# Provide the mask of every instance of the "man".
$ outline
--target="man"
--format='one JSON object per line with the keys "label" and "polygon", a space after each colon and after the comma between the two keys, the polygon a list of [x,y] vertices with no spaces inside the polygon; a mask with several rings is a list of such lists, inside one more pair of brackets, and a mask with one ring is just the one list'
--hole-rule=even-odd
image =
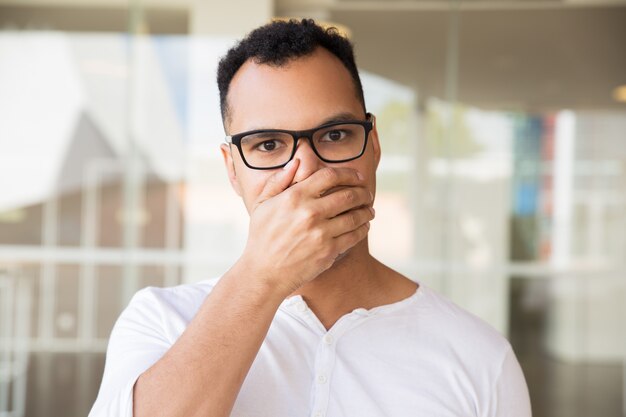
{"label": "man", "polygon": [[487,325],[426,288],[383,265],[369,254],[366,236],[374,216],[375,174],[381,153],[375,118],[367,113],[350,43],[332,30],[326,31],[309,20],[271,23],[252,32],[221,61],[218,73],[223,118],[228,142],[221,148],[231,185],[241,197],[250,215],[249,239],[242,255],[229,271],[218,280],[166,289],[148,288],[139,292],[118,320],[111,336],[103,384],[90,416],[261,416],[274,417],[325,416],[477,416],[530,417],[528,394],[521,370],[508,342]]}

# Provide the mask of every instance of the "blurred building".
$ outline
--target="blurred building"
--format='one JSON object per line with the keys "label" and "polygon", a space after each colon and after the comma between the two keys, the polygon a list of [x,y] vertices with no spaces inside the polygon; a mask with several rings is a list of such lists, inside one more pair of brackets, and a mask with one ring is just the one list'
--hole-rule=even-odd
{"label": "blurred building", "polygon": [[134,292],[147,285],[174,285],[220,275],[236,260],[246,240],[247,213],[228,184],[218,147],[224,139],[214,78],[218,60],[238,37],[275,17],[311,17],[340,26],[355,44],[369,110],[376,114],[384,152],[378,176],[377,217],[370,234],[373,254],[405,274],[440,291],[484,319],[511,339],[529,382],[535,417],[626,416],[626,261],[626,103],[620,88],[626,89],[626,0],[455,0],[451,1],[341,0],[107,0],[0,0],[0,416],[85,416],[99,387],[107,339],[115,320]]}

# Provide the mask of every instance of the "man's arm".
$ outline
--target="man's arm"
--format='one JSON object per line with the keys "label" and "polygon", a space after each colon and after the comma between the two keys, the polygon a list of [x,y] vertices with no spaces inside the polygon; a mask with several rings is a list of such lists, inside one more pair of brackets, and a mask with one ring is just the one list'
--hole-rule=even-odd
{"label": "man's arm", "polygon": [[224,417],[229,415],[242,384],[258,352],[280,303],[292,292],[330,267],[337,256],[356,244],[366,236],[373,213],[370,208],[372,197],[365,187],[363,177],[351,169],[325,169],[318,171],[302,182],[289,187],[298,167],[299,161],[295,160],[269,180],[251,214],[250,234],[243,256],[222,278],[207,298],[183,334],[164,356],[139,377],[134,387],[134,413],[135,417],[154,416],[199,416]]}
{"label": "man's arm", "polygon": [[228,416],[245,377],[261,345],[277,309],[285,295],[266,285],[254,282],[254,272],[243,265],[237,264],[219,281],[181,337],[161,359],[139,377],[134,388],[134,416]]}

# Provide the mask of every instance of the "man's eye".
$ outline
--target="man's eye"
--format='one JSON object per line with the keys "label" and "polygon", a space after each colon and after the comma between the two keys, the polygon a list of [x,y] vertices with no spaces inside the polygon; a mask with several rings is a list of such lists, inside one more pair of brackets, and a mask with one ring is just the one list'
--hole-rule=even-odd
{"label": "man's eye", "polygon": [[266,140],[257,145],[256,148],[257,150],[265,152],[270,152],[275,150],[280,147],[280,144],[275,140]]}
{"label": "man's eye", "polygon": [[344,131],[340,130],[331,130],[324,135],[324,140],[328,141],[333,142],[339,141],[345,138],[346,135]]}

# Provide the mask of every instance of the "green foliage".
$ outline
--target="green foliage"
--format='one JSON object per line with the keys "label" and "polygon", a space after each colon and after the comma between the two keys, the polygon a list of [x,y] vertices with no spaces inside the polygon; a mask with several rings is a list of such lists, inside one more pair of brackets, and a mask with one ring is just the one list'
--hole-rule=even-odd
{"label": "green foliage", "polygon": [[432,157],[449,158],[466,158],[482,151],[485,147],[479,143],[467,123],[467,107],[458,104],[454,105],[440,102],[433,102],[431,101],[427,107],[424,120],[425,124],[425,134],[428,148],[428,152]]}
{"label": "green foliage", "polygon": [[386,105],[382,111],[376,114],[377,120],[377,126],[382,149],[385,154],[406,154],[410,152],[410,140],[415,140],[415,138],[411,139],[410,130],[410,114],[412,110],[410,103],[395,101],[391,101]]}

